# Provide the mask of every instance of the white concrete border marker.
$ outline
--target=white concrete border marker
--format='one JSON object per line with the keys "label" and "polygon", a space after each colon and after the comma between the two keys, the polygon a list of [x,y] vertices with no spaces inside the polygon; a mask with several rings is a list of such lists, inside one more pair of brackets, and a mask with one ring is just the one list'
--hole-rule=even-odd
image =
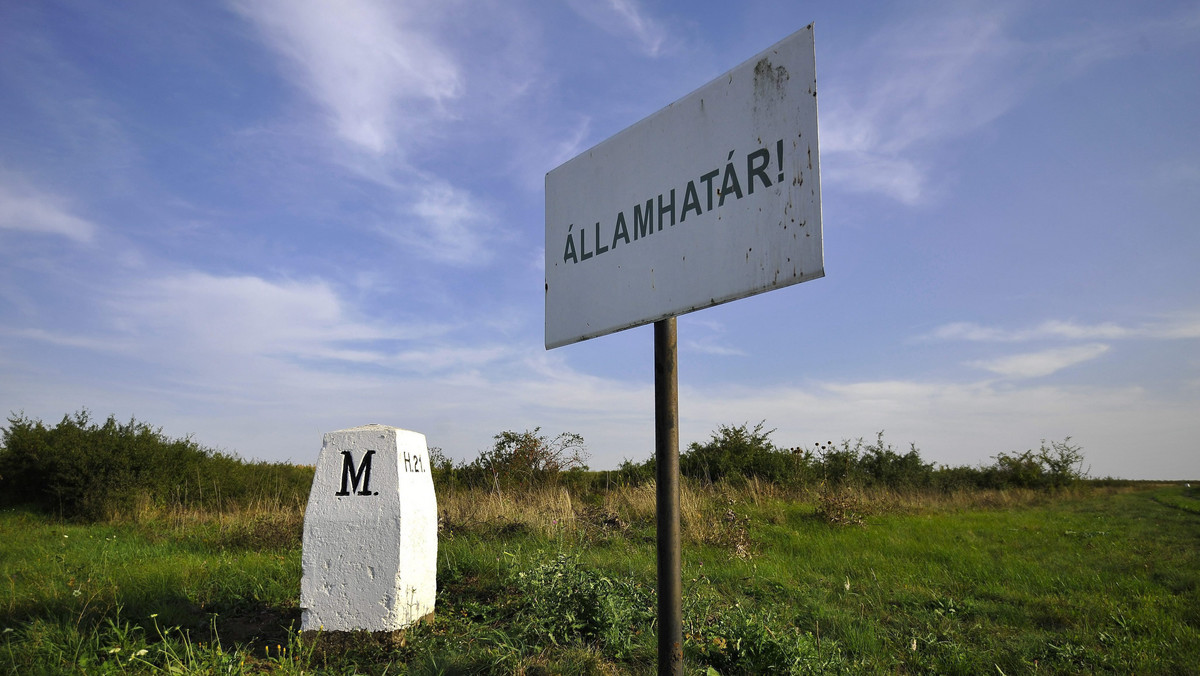
{"label": "white concrete border marker", "polygon": [[402,629],[433,614],[436,593],[437,509],[425,437],[419,433],[382,425],[369,425],[325,434],[304,519],[301,595],[303,631],[347,632],[352,631],[390,632]]}

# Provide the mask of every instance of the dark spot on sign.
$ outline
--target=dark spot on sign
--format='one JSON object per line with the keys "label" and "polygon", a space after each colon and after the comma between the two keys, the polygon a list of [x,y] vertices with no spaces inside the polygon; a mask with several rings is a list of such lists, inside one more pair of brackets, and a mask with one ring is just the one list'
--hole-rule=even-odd
{"label": "dark spot on sign", "polygon": [[791,78],[785,67],[781,66],[774,67],[768,58],[764,57],[757,62],[754,69],[754,86],[756,98],[765,97],[773,93],[782,98],[786,82]]}

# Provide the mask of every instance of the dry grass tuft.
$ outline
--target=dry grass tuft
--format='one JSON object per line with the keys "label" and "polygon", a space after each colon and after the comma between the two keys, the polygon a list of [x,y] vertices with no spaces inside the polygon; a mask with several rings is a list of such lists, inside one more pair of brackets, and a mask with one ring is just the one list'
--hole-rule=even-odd
{"label": "dry grass tuft", "polygon": [[839,526],[865,526],[865,517],[867,510],[860,493],[854,489],[842,487],[832,488],[823,487],[818,496],[816,511],[817,517],[832,525]]}
{"label": "dry grass tuft", "polygon": [[501,492],[479,489],[461,489],[442,493],[437,499],[440,513],[439,527],[443,534],[451,537],[457,532],[485,530],[508,532],[527,529],[545,534],[560,529],[576,527],[576,516],[574,502],[568,490],[560,486],[548,486],[513,492]]}

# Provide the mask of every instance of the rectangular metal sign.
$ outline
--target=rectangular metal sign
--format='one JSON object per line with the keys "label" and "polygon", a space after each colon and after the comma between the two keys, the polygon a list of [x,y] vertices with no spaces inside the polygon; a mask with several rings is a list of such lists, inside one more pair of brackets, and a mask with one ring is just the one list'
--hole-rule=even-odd
{"label": "rectangular metal sign", "polygon": [[706,85],[549,172],[546,177],[545,348],[553,348],[824,276],[813,26],[809,25]]}

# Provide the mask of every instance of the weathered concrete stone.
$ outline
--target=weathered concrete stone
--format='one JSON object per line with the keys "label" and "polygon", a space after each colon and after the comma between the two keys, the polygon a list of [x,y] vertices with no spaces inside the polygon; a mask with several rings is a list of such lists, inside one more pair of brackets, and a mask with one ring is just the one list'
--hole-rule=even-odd
{"label": "weathered concrete stone", "polygon": [[432,616],[436,591],[437,509],[425,437],[418,433],[382,425],[369,425],[325,434],[304,521],[301,592],[302,630],[330,632],[393,632]]}

